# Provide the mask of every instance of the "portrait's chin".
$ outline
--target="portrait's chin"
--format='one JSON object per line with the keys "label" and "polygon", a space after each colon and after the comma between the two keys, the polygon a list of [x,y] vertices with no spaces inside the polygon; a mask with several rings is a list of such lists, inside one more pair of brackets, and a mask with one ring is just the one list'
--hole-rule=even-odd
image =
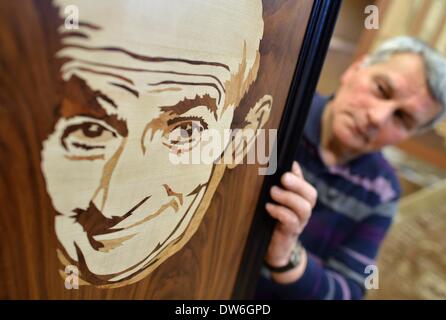
{"label": "portrait's chin", "polygon": [[[61,246],[59,250],[59,258],[64,267],[71,265],[77,266],[82,284],[100,287],[118,287],[138,281],[155,269],[158,265],[180,249],[192,236],[201,220],[203,209],[199,207],[206,193],[207,188],[202,187],[191,200],[179,207],[167,207],[161,211],[157,211],[157,216],[149,215],[146,220],[130,224],[126,229],[118,226],[127,224],[124,217],[110,223],[110,219],[105,217],[91,204],[89,210],[82,210],[81,214],[70,216],[58,213],[55,220],[57,237]],[[99,229],[94,226],[108,224],[110,228],[104,229]]]}
{"label": "portrait's chin", "polygon": [[[157,241],[149,235],[154,233],[156,221],[147,222],[143,225],[137,227],[112,231],[107,233],[94,235],[88,234],[78,223],[73,222],[71,218],[59,215],[56,219],[56,232],[63,250],[67,255],[69,264],[77,265],[80,273],[80,277],[86,282],[93,285],[100,285],[111,284],[128,279],[136,275],[157,258],[161,252],[172,240],[169,235],[161,234],[156,237]],[[63,229],[63,234],[57,231]]]}
{"label": "portrait's chin", "polygon": [[[63,258],[61,262],[65,265],[74,265],[78,267],[80,279],[86,284],[101,286],[125,284],[153,263],[171,243],[179,239],[171,238],[172,234],[160,234],[155,238],[149,235],[156,233],[156,221],[147,222],[140,226],[92,236],[85,232],[81,226],[70,218],[65,216],[57,216],[56,221],[56,233],[62,248]],[[63,229],[63,235],[57,231]],[[183,227],[179,221],[178,228]]]}

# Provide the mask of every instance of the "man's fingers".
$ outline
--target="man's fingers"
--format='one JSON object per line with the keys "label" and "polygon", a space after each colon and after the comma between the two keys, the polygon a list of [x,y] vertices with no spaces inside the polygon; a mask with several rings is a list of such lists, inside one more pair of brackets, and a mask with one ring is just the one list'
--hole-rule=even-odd
{"label": "man's fingers", "polygon": [[301,169],[299,165],[296,161],[293,161],[292,167],[291,171],[298,176],[303,178],[303,174]]}
{"label": "man's fingers", "polygon": [[310,184],[303,179],[289,172],[288,172],[281,176],[281,182],[286,189],[290,191],[294,192],[300,195],[305,199],[311,204],[312,208],[315,206],[317,199],[317,192],[315,188]]}
{"label": "man's fingers", "polygon": [[293,192],[284,190],[276,186],[271,188],[271,194],[272,198],[280,204],[287,207],[293,211],[294,213],[298,215],[301,221],[307,221],[311,214],[312,207],[309,201],[305,199],[301,196]]}
{"label": "man's fingers", "polygon": [[266,209],[271,216],[276,219],[285,226],[298,229],[299,225],[299,219],[295,213],[291,210],[283,206],[267,203],[266,205]]}

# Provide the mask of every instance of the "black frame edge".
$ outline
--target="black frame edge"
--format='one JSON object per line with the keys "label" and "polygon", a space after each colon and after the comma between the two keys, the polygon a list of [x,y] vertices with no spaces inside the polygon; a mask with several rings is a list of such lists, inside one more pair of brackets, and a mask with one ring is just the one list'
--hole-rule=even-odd
{"label": "black frame edge", "polygon": [[280,122],[277,140],[277,172],[271,176],[265,176],[253,220],[245,247],[232,295],[232,299],[238,300],[243,299],[251,299],[254,294],[257,281],[263,261],[272,233],[274,225],[273,219],[269,217],[265,209],[266,202],[272,201],[269,195],[269,190],[272,185],[279,184],[281,175],[291,167],[302,133],[311,103],[332,35],[342,0],[315,0],[312,9],[294,73],[283,114]]}

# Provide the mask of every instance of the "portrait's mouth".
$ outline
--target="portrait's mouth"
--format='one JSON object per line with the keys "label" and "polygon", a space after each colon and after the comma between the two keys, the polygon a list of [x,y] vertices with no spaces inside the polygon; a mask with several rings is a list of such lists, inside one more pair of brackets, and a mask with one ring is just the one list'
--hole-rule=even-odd
{"label": "portrait's mouth", "polygon": [[117,238],[113,240],[96,240],[96,237],[99,236],[111,233],[115,233],[135,227],[153,219],[160,215],[169,208],[173,208],[174,212],[178,212],[180,205],[175,199],[171,199],[157,210],[147,215],[143,218],[125,227],[117,227],[120,223],[124,221],[134,214],[136,210],[148,200],[150,195],[142,200],[130,210],[122,216],[113,216],[110,218],[106,217],[96,206],[91,200],[89,206],[86,210],[78,209],[73,210],[76,214],[75,221],[79,223],[87,233],[89,242],[95,250],[106,252],[114,248],[109,243],[113,243],[115,247],[120,245],[120,240],[124,241],[130,239],[133,235]]}
{"label": "portrait's mouth", "polygon": [[[137,262],[135,262],[121,271],[108,274],[97,274],[88,267],[88,257],[82,249],[81,243],[75,243],[77,257],[72,263],[79,263],[80,271],[85,276],[86,282],[98,284],[108,284],[111,282],[124,280],[133,277],[135,273],[144,270],[155,259],[160,251],[166,246],[170,244],[178,229],[183,225],[186,218],[190,213],[200,194],[205,191],[208,184],[199,184],[192,192],[187,195],[193,197],[186,208],[182,208],[184,205],[183,201],[179,204],[172,198],[164,205],[157,210],[142,219],[138,219],[124,227],[117,226],[133,215],[137,214],[137,208],[142,213],[141,206],[151,197],[147,197],[142,200],[123,216],[114,216],[110,218],[104,216],[99,208],[91,201],[88,209],[77,209],[73,210],[76,214],[73,219],[82,226],[90,244],[93,249],[99,252],[113,254],[114,249],[123,245],[128,240],[141,234],[137,227],[134,234],[125,231],[148,222],[162,214],[171,207],[176,214],[181,208],[182,213],[177,218],[169,233],[164,238],[158,239],[156,247],[149,247],[145,256]],[[102,240],[102,236],[113,233],[112,237],[109,236]]]}
{"label": "portrait's mouth", "polygon": [[85,231],[88,237],[89,242],[94,249],[98,251],[105,246],[102,242],[95,240],[95,236],[111,233],[119,231],[124,230],[124,228],[113,228],[121,222],[131,216],[133,212],[137,209],[151,197],[149,196],[142,200],[130,210],[122,216],[113,216],[110,218],[106,217],[96,206],[91,200],[87,209],[80,209],[78,208],[72,211],[77,214],[74,216],[75,221],[81,225]]}
{"label": "portrait's mouth", "polygon": [[[165,186],[167,192],[169,196],[175,195],[157,209],[146,214],[141,210],[141,206],[145,204],[152,196],[148,196],[143,199],[122,216],[116,216],[108,217],[102,213],[100,209],[91,200],[87,209],[80,209],[78,208],[72,211],[75,213],[74,220],[81,225],[86,233],[92,248],[98,251],[107,252],[121,245],[124,241],[128,240],[138,233],[136,230],[134,234],[119,235],[123,231],[134,228],[160,216],[167,210],[171,208],[176,214],[184,204],[182,195],[176,194],[169,188]],[[193,196],[192,205],[201,190],[208,185],[203,183],[187,196]],[[110,239],[111,238],[97,240],[103,236],[112,233],[116,233],[116,238]],[[134,221],[126,223],[124,222],[132,216]],[[179,217],[181,223],[183,217]],[[189,211],[189,207],[185,214]]]}

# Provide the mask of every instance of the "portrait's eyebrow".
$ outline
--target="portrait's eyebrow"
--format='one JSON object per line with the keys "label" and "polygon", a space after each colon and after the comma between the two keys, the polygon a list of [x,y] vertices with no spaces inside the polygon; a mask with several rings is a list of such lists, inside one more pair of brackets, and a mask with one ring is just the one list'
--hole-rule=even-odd
{"label": "portrait's eyebrow", "polygon": [[[94,24],[82,21],[78,21],[78,25],[80,28],[76,31],[72,31],[63,29],[62,32],[61,37],[64,38],[78,37],[88,39],[90,38],[88,34],[86,33],[89,31],[97,31],[102,29],[102,28]],[[84,29],[84,31],[81,30]]]}
{"label": "portrait's eyebrow", "polygon": [[78,62],[90,65],[119,70],[129,71],[136,72],[143,72],[163,74],[169,74],[189,76],[205,77],[210,78],[216,81],[221,88],[222,91],[225,92],[224,86],[220,79],[215,76],[211,74],[199,73],[193,73],[181,72],[170,70],[160,70],[141,68],[134,68],[115,65],[90,61],[82,59],[76,59]]}
{"label": "portrait's eyebrow", "polygon": [[139,98],[139,92],[136,90],[129,87],[125,85],[113,82],[110,82],[108,83],[114,86],[118,87],[125,90],[133,95],[138,98]]}
{"label": "portrait's eyebrow", "polygon": [[82,38],[89,39],[89,37],[86,33],[79,31],[65,31],[61,36],[62,40],[64,38],[74,38],[74,37],[78,38]]}
{"label": "portrait's eyebrow", "polygon": [[202,96],[196,95],[194,99],[185,98],[181,101],[171,106],[165,106],[159,107],[163,112],[177,114],[175,115],[180,115],[185,113],[195,107],[202,106],[206,106],[211,113],[213,113],[215,119],[217,119],[217,108],[216,99],[209,96],[209,94],[205,94]]}
{"label": "portrait's eyebrow", "polygon": [[[96,99],[100,98],[106,102],[111,106],[116,109],[118,108],[117,104],[111,98],[104,94],[99,91],[98,91],[94,93],[94,95]],[[103,109],[101,105],[99,106]]]}
{"label": "portrait's eyebrow", "polygon": [[127,122],[121,119],[115,114],[109,114],[105,108],[103,107],[99,101],[101,99],[108,103],[116,108],[118,107],[113,103],[113,104],[109,103],[114,101],[112,100],[105,95],[101,93],[101,94],[97,96],[96,101],[99,106],[101,115],[97,118],[105,122],[116,130],[121,136],[126,137],[128,134]]}
{"label": "portrait's eyebrow", "polygon": [[74,67],[68,68],[63,72],[70,73],[68,72],[73,72],[73,70],[79,70],[81,71],[95,74],[108,76],[113,77],[126,82],[127,83],[134,85],[134,82],[130,79],[121,75],[115,74],[115,73],[100,71],[89,68],[82,67],[78,66]]}
{"label": "portrait's eyebrow", "polygon": [[174,81],[160,81],[162,82],[152,83],[148,83],[149,86],[154,86],[170,84],[186,85],[195,86],[207,86],[212,87],[217,90],[219,96],[218,99],[218,104],[220,104],[221,98],[221,92],[219,88],[214,83],[198,82],[192,82]]}
{"label": "portrait's eyebrow", "polygon": [[64,46],[65,48],[70,47],[75,48],[92,51],[111,51],[123,53],[135,59],[147,62],[181,62],[193,65],[209,65],[223,68],[229,71],[231,70],[228,65],[219,62],[209,61],[195,60],[179,58],[157,57],[146,56],[132,52],[122,48],[118,47],[107,47],[109,46],[101,47],[91,47],[82,45],[74,44],[68,44]]}
{"label": "portrait's eyebrow", "polygon": [[98,90],[93,91],[84,81],[76,76],[72,76],[68,82],[66,82],[65,94],[65,98],[62,103],[60,111],[61,116],[68,119],[77,116],[84,116],[94,118],[105,122],[115,129],[121,135],[125,137],[128,133],[126,122],[118,117],[114,112],[110,113],[107,109],[117,109],[117,104],[109,97],[100,91]]}
{"label": "portrait's eyebrow", "polygon": [[83,21],[79,21],[79,26],[82,27],[94,30],[100,30],[103,29],[99,26],[88,22]]}

